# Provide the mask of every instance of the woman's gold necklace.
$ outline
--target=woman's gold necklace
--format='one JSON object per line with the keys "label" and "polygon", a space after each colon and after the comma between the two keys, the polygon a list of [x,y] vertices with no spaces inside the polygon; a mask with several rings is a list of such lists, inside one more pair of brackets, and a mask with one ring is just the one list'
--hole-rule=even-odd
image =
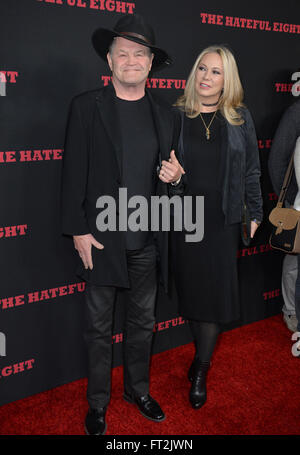
{"label": "woman's gold necklace", "polygon": [[205,127],[206,133],[206,137],[208,141],[210,138],[210,127],[214,119],[217,112],[216,110],[215,112],[209,124],[210,125],[206,125],[206,124],[201,114],[201,112],[199,112],[200,116]]}

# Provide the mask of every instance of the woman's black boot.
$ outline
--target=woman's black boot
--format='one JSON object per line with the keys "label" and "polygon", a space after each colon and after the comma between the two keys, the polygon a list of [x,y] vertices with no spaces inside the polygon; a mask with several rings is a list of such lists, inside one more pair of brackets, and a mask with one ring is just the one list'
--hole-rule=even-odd
{"label": "woman's black boot", "polygon": [[194,376],[195,368],[195,363],[198,359],[196,355],[195,356],[192,362],[188,371],[188,379],[191,383],[192,381]]}
{"label": "woman's black boot", "polygon": [[208,370],[210,366],[210,362],[202,362],[197,359],[195,359],[190,369],[193,367],[194,372],[193,374],[192,383],[189,396],[190,402],[194,409],[198,409],[203,406],[206,401],[207,394],[206,393],[206,378]]}

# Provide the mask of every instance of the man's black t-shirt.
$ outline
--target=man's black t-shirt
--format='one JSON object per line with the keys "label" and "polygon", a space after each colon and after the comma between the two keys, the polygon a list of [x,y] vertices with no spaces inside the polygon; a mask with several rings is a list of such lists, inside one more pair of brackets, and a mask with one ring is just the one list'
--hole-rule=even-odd
{"label": "man's black t-shirt", "polygon": [[[142,98],[135,101],[130,101],[116,98],[116,103],[121,130],[122,142],[122,187],[127,188],[128,201],[132,196],[142,196],[148,201],[148,231],[138,231],[134,232],[128,229],[126,233],[126,249],[130,250],[142,248],[152,242],[152,236],[149,229],[150,223],[150,199],[155,193],[157,178],[156,170],[158,162],[159,145],[156,131],[150,104],[146,95]],[[128,209],[128,218],[139,206],[138,204],[136,208]]]}

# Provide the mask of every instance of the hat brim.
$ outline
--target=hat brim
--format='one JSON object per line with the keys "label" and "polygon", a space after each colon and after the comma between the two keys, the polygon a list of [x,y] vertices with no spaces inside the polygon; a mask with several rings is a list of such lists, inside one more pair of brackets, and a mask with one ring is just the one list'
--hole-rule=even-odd
{"label": "hat brim", "polygon": [[122,35],[115,31],[101,28],[99,28],[92,34],[92,43],[98,55],[107,63],[107,55],[111,43],[115,37],[121,37],[127,39],[131,41],[136,42],[150,48],[154,56],[152,64],[152,70],[156,70],[166,66],[170,66],[173,62],[170,56],[163,50],[156,46],[151,45],[140,39],[136,37],[130,36],[126,36]]}

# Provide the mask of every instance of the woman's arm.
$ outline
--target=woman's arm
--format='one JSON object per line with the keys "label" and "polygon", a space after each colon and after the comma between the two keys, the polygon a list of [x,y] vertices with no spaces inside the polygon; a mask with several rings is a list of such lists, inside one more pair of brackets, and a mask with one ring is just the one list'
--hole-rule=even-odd
{"label": "woman's arm", "polygon": [[258,146],[254,123],[250,113],[246,108],[244,114],[244,118],[245,122],[243,126],[245,128],[246,140],[246,157],[245,180],[245,196],[251,220],[256,220],[256,224],[260,223],[263,218],[263,211],[262,206],[263,206],[260,182],[260,176],[261,174],[259,156]]}

